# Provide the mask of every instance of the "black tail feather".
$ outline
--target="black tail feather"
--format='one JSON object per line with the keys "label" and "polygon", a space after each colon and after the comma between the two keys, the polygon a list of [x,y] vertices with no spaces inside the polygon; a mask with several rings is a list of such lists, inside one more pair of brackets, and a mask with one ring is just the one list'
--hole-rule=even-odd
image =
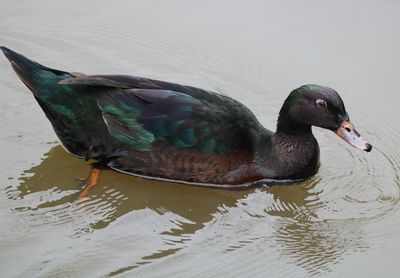
{"label": "black tail feather", "polygon": [[16,52],[4,46],[0,46],[0,48],[3,52],[4,54],[10,62],[10,63],[15,64],[22,70],[29,71],[35,70],[39,70],[50,71],[57,75],[60,75],[68,73],[66,72],[50,68],[42,65],[36,62],[31,60],[23,55]]}
{"label": "black tail feather", "polygon": [[23,82],[31,91],[35,93],[35,88],[36,86],[33,77],[34,73],[50,73],[59,76],[63,76],[69,73],[62,71],[50,68],[49,68],[29,59],[21,54],[18,53],[4,46],[0,46],[0,48],[3,52],[6,57],[10,62],[12,67],[19,77]]}

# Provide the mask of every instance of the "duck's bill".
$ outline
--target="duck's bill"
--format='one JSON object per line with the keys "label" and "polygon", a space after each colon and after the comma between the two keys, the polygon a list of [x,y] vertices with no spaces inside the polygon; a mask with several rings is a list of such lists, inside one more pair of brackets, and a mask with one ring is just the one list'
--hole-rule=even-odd
{"label": "duck's bill", "polygon": [[335,133],[345,141],[354,147],[363,150],[369,153],[372,149],[372,145],[362,138],[362,137],[356,130],[353,124],[349,121],[343,121],[340,126],[335,132]]}

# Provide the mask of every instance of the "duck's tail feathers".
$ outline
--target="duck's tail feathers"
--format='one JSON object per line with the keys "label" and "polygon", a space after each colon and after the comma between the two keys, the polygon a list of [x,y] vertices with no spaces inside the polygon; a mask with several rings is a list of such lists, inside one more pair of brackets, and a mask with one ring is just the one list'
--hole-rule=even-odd
{"label": "duck's tail feathers", "polygon": [[0,46],[0,48],[10,62],[12,67],[19,77],[28,88],[36,95],[38,89],[44,82],[48,82],[53,79],[57,82],[62,79],[71,77],[71,75],[67,72],[49,68],[29,59],[21,54],[18,53],[4,46]]}

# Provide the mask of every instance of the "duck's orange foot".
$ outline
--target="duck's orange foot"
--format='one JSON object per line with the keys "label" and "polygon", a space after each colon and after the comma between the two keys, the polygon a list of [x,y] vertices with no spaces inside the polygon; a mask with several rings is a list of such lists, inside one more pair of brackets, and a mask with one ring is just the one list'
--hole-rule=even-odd
{"label": "duck's orange foot", "polygon": [[85,186],[80,194],[78,199],[83,199],[88,197],[90,191],[97,183],[100,177],[100,175],[102,170],[98,168],[94,167],[91,170]]}

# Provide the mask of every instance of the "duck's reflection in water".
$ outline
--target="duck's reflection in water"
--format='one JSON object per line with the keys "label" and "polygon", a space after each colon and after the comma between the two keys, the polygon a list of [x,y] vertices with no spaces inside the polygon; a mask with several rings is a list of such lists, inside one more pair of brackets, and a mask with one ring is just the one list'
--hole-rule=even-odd
{"label": "duck's reflection in water", "polygon": [[[207,188],[147,180],[110,171],[103,171],[99,184],[91,190],[89,200],[77,201],[80,191],[90,169],[90,164],[70,156],[58,145],[47,153],[41,164],[26,171],[17,187],[8,188],[8,197],[16,202],[15,212],[20,225],[26,229],[33,229],[39,226],[56,226],[64,231],[63,236],[70,240],[89,239],[96,237],[98,241],[107,238],[122,246],[121,257],[129,255],[130,261],[121,261],[107,270],[108,274],[118,274],[173,254],[191,251],[199,255],[210,252],[219,256],[230,256],[237,251],[248,252],[248,266],[265,263],[263,258],[282,264],[282,257],[312,274],[328,270],[348,252],[365,248],[359,225],[348,220],[332,220],[320,218],[320,214],[327,206],[318,198],[322,193],[316,188],[320,178],[315,177],[299,185],[231,190]],[[92,247],[91,254],[98,252],[98,244]],[[129,243],[139,248],[132,250]],[[112,254],[114,247],[109,247]]]}

